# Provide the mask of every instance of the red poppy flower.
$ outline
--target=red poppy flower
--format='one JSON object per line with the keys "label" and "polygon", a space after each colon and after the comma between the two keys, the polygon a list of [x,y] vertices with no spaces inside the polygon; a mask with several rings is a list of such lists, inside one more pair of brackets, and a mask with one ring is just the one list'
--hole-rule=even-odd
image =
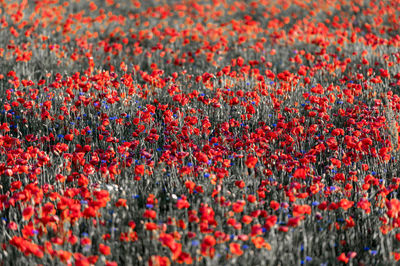
{"label": "red poppy flower", "polygon": [[349,258],[347,257],[345,253],[341,253],[337,258],[337,260],[338,260],[345,263],[346,265],[349,261]]}
{"label": "red poppy flower", "polygon": [[350,201],[346,199],[341,199],[340,203],[339,201],[339,206],[346,211],[354,205],[354,202],[352,201]]}
{"label": "red poppy flower", "polygon": [[22,213],[24,221],[25,220],[29,220],[32,216],[34,213],[34,208],[31,206],[27,206],[23,211]]}
{"label": "red poppy flower", "polygon": [[300,221],[304,219],[304,216],[299,216],[290,218],[289,219],[287,223],[287,225],[293,227],[297,227],[300,222]]}
{"label": "red poppy flower", "polygon": [[189,208],[190,206],[189,202],[188,202],[186,197],[184,196],[183,196],[179,199],[178,200],[176,205],[178,209],[182,209]]}
{"label": "red poppy flower", "polygon": [[196,184],[192,181],[187,180],[186,182],[185,180],[185,187],[188,188],[190,193],[194,193],[193,192],[196,186]]}
{"label": "red poppy flower", "polygon": [[252,240],[251,240],[257,249],[262,248],[264,244],[264,238],[263,238],[259,236],[257,237],[252,238]]}
{"label": "red poppy flower", "polygon": [[109,246],[103,244],[99,244],[99,250],[103,255],[107,256],[111,254],[111,250]]}
{"label": "red poppy flower", "polygon": [[232,209],[235,213],[239,213],[242,212],[244,207],[245,203],[244,201],[238,201],[232,204]]}
{"label": "red poppy flower", "polygon": [[306,170],[303,168],[299,168],[297,169],[296,169],[293,175],[293,178],[304,179],[305,179],[306,175]]}
{"label": "red poppy flower", "polygon": [[83,246],[87,245],[91,245],[91,239],[87,237],[85,237],[80,240],[80,244]]}
{"label": "red poppy flower", "polygon": [[127,206],[126,202],[128,201],[125,199],[120,198],[115,204],[116,207],[125,207]]}
{"label": "red poppy flower", "polygon": [[[11,186],[10,191],[13,192],[21,188],[22,184],[22,182],[18,180],[19,181],[15,181],[11,183]],[[9,170],[11,169],[6,169]]]}
{"label": "red poppy flower", "polygon": [[201,244],[201,252],[203,256],[205,256],[214,257],[215,249],[214,247],[216,243],[216,241],[214,237],[210,235],[206,235],[203,239],[202,243]]}
{"label": "red poppy flower", "polygon": [[156,224],[151,222],[147,222],[146,224],[145,222],[145,226],[146,230],[151,231],[153,231],[157,229],[157,225]]}
{"label": "red poppy flower", "polygon": [[149,266],[170,266],[171,264],[170,259],[169,261],[168,257],[163,257],[158,255],[154,255],[149,258],[148,263]]}
{"label": "red poppy flower", "polygon": [[208,159],[209,160],[206,154],[202,152],[198,152],[196,155],[196,158],[199,162],[204,163],[208,163]]}
{"label": "red poppy flower", "polygon": [[243,254],[243,250],[241,248],[240,244],[236,243],[231,243],[229,244],[230,250],[230,252],[235,255],[240,256]]}
{"label": "red poppy flower", "polygon": [[281,205],[277,202],[273,200],[270,202],[270,205],[271,209],[276,210],[278,210],[280,206]]}
{"label": "red poppy flower", "polygon": [[144,218],[155,219],[157,214],[156,211],[148,209],[144,212],[143,216]]}
{"label": "red poppy flower", "polygon": [[394,256],[395,261],[399,261],[400,259],[400,253],[396,252],[392,252],[393,258]]}
{"label": "red poppy flower", "polygon": [[7,228],[14,231],[18,229],[18,227],[17,223],[13,222],[10,222],[7,227],[9,227]]}
{"label": "red poppy flower", "polygon": [[258,158],[254,156],[250,155],[247,158],[245,163],[248,168],[254,168],[256,165],[258,161]]}
{"label": "red poppy flower", "polygon": [[67,134],[66,136],[65,134],[65,138],[64,136],[65,140],[70,141],[72,141],[74,137],[74,135],[72,134]]}
{"label": "red poppy flower", "polygon": [[248,224],[252,222],[253,218],[251,216],[245,215],[243,216],[241,221],[245,224]]}
{"label": "red poppy flower", "polygon": [[266,217],[264,227],[268,230],[269,230],[274,226],[275,226],[276,223],[278,218],[275,215],[271,215]]}
{"label": "red poppy flower", "polygon": [[142,176],[144,173],[144,169],[145,169],[144,165],[136,165],[134,170],[135,174],[135,175],[140,176]]}

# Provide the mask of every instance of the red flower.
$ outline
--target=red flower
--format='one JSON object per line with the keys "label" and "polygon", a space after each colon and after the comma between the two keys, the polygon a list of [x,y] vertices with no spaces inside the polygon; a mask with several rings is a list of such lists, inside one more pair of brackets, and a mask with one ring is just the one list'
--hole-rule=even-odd
{"label": "red flower", "polygon": [[193,263],[193,259],[190,255],[189,253],[184,252],[180,252],[180,253],[176,261],[180,264],[184,263],[187,264],[191,264]]}
{"label": "red flower", "polygon": [[346,222],[346,226],[347,228],[351,228],[355,226],[355,223],[352,217],[350,216],[349,218],[345,220]]}
{"label": "red flower", "polygon": [[232,209],[235,213],[239,213],[242,212],[244,207],[245,203],[244,201],[238,201],[232,204]]}
{"label": "red flower", "polygon": [[271,215],[267,217],[265,221],[264,227],[268,230],[269,230],[276,224],[278,217],[274,215]]}
{"label": "red flower", "polygon": [[9,229],[14,231],[18,229],[18,227],[17,223],[13,222],[10,222],[8,225],[8,229]]}
{"label": "red flower", "polygon": [[293,178],[304,179],[305,179],[306,175],[306,170],[303,168],[299,168],[297,169],[296,169],[293,175]]}
{"label": "red flower", "polygon": [[237,180],[239,181],[235,181],[235,185],[239,188],[241,188],[241,189],[245,187],[245,182],[241,180]]}
{"label": "red flower", "polygon": [[154,255],[149,258],[148,263],[149,266],[170,266],[171,264],[170,260],[166,257],[163,257],[158,255]]}
{"label": "red flower", "polygon": [[145,226],[146,230],[151,231],[155,230],[157,229],[157,225],[155,223],[149,222],[144,224],[146,225]]}
{"label": "red flower", "polygon": [[337,258],[337,260],[338,260],[345,263],[346,264],[348,263],[349,259],[346,255],[345,253],[341,253]]}
{"label": "red flower", "polygon": [[363,209],[367,214],[371,212],[370,205],[371,207],[371,203],[367,200],[369,199],[363,198],[357,203],[357,207]]}
{"label": "red flower", "polygon": [[214,247],[216,243],[216,241],[214,237],[210,235],[206,235],[203,240],[201,244],[201,252],[203,256],[205,256],[214,257],[215,249]]}
{"label": "red flower", "polygon": [[81,239],[80,242],[80,243],[82,246],[91,245],[91,239],[87,237],[85,237]]}
{"label": "red flower", "polygon": [[135,175],[140,176],[142,176],[144,173],[144,165],[136,165],[134,170],[135,174]]}
{"label": "red flower", "polygon": [[78,241],[78,237],[74,235],[73,236],[72,232],[68,238],[68,242],[72,245],[75,245]]}
{"label": "red flower", "polygon": [[[13,192],[21,188],[22,184],[22,182],[18,180],[19,181],[15,181],[11,183],[11,186],[10,191]],[[8,168],[7,170],[9,170]]]}
{"label": "red flower", "polygon": [[335,128],[337,129],[332,130],[331,134],[334,136],[344,135],[344,130],[340,128]]}
{"label": "red flower", "polygon": [[89,261],[83,254],[79,253],[75,253],[74,255],[75,261],[75,265],[80,266],[90,266],[90,262]]}
{"label": "red flower", "polygon": [[248,195],[247,200],[249,201],[247,202],[253,203],[257,201],[257,200],[256,196],[252,195]]}
{"label": "red flower", "polygon": [[248,224],[252,222],[253,218],[251,216],[245,215],[242,217],[242,221],[244,224]]}
{"label": "red flower", "polygon": [[69,261],[72,255],[72,253],[67,251],[62,250],[58,250],[57,252],[57,256],[59,257],[62,262],[66,262]]}
{"label": "red flower", "polygon": [[400,259],[400,253],[396,252],[392,252],[392,253],[394,257],[395,261],[399,261]]}
{"label": "red flower", "polygon": [[196,155],[196,158],[199,162],[204,163],[208,163],[208,159],[209,160],[206,154],[202,152],[198,152]]}
{"label": "red flower", "polygon": [[187,200],[186,196],[183,196],[179,199],[178,200],[176,205],[178,209],[180,209],[189,208],[190,206],[189,202]]}
{"label": "red flower", "polygon": [[280,206],[281,205],[277,202],[273,200],[270,202],[270,205],[271,209],[276,210],[278,210]]}
{"label": "red flower", "polygon": [[31,206],[27,206],[23,211],[22,216],[23,214],[23,219],[25,220],[29,220],[32,216],[34,213],[34,208]]}
{"label": "red flower", "polygon": [[262,248],[264,243],[264,238],[263,238],[259,236],[257,237],[255,237],[251,239],[251,240],[257,249]]}
{"label": "red flower", "polygon": [[290,218],[288,221],[287,225],[293,227],[297,227],[300,221],[304,219],[304,216],[298,216],[296,217]]}
{"label": "red flower", "polygon": [[257,157],[253,156],[254,155],[249,155],[247,158],[246,162],[245,163],[248,168],[254,168],[256,165],[258,161]]}
{"label": "red flower", "polygon": [[109,246],[103,244],[99,244],[99,250],[103,255],[107,256],[111,254],[111,251]]}
{"label": "red flower", "polygon": [[285,226],[280,226],[278,229],[278,231],[283,232],[288,232],[289,231],[289,227]]}
{"label": "red flower", "polygon": [[186,182],[185,180],[185,187],[188,188],[190,193],[194,193],[193,192],[196,186],[196,184],[192,181],[187,180]]}
{"label": "red flower", "polygon": [[148,209],[144,212],[143,216],[144,218],[155,219],[157,214],[156,211]]}
{"label": "red flower", "polygon": [[66,136],[65,134],[65,138],[64,136],[65,140],[70,141],[72,141],[74,137],[74,135],[72,134],[67,134]]}
{"label": "red flower", "polygon": [[306,205],[294,205],[293,208],[293,216],[297,217],[298,216],[302,215],[303,214],[311,214],[311,207],[309,205],[305,204]]}
{"label": "red flower", "polygon": [[346,211],[347,210],[350,208],[354,205],[354,202],[352,201],[350,201],[346,199],[342,199],[339,203],[339,206]]}
{"label": "red flower", "polygon": [[230,246],[230,252],[235,255],[240,256],[243,254],[243,251],[238,243],[230,243],[229,248]]}
{"label": "red flower", "polygon": [[84,210],[83,215],[83,216],[87,218],[94,217],[96,216],[96,209],[92,207],[88,207]]}
{"label": "red flower", "polygon": [[127,206],[126,202],[128,201],[125,199],[120,198],[115,204],[116,207],[125,207]]}
{"label": "red flower", "polygon": [[388,209],[387,213],[390,218],[397,217],[400,211],[400,201],[398,199],[394,198],[389,201],[386,202],[386,205]]}

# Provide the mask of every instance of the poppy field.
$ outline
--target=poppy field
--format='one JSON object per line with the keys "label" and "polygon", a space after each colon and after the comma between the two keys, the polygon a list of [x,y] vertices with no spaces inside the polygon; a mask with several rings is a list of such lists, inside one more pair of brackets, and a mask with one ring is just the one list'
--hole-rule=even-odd
{"label": "poppy field", "polygon": [[245,1],[223,0],[182,0],[124,1],[0,0],[0,265],[342,265],[394,265],[400,258],[400,202],[398,190],[400,182],[400,1],[358,0],[261,0]]}

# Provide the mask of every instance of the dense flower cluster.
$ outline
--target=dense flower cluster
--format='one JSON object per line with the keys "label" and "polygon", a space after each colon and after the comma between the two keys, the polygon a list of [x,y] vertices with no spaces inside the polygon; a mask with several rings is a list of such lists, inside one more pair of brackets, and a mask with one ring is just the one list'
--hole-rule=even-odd
{"label": "dense flower cluster", "polygon": [[400,259],[400,200],[397,193],[400,182],[399,156],[400,68],[400,1],[242,1],[224,0],[202,1],[191,0],[177,1],[69,1],[49,0],[32,2],[23,1],[0,1],[0,216],[2,223],[0,237],[0,260],[6,264],[128,265],[227,264],[281,265],[355,263],[359,265],[371,265],[386,261],[394,263]]}

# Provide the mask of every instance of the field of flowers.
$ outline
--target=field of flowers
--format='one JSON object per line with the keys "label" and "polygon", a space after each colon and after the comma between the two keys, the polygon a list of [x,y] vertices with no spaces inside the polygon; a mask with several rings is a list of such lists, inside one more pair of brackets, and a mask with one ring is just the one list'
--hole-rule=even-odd
{"label": "field of flowers", "polygon": [[0,265],[172,265],[183,264],[206,265],[394,265],[400,258],[400,203],[398,191],[400,180],[400,95],[400,1],[358,0],[263,0],[245,1],[223,0],[95,1],[29,0],[0,0]]}

